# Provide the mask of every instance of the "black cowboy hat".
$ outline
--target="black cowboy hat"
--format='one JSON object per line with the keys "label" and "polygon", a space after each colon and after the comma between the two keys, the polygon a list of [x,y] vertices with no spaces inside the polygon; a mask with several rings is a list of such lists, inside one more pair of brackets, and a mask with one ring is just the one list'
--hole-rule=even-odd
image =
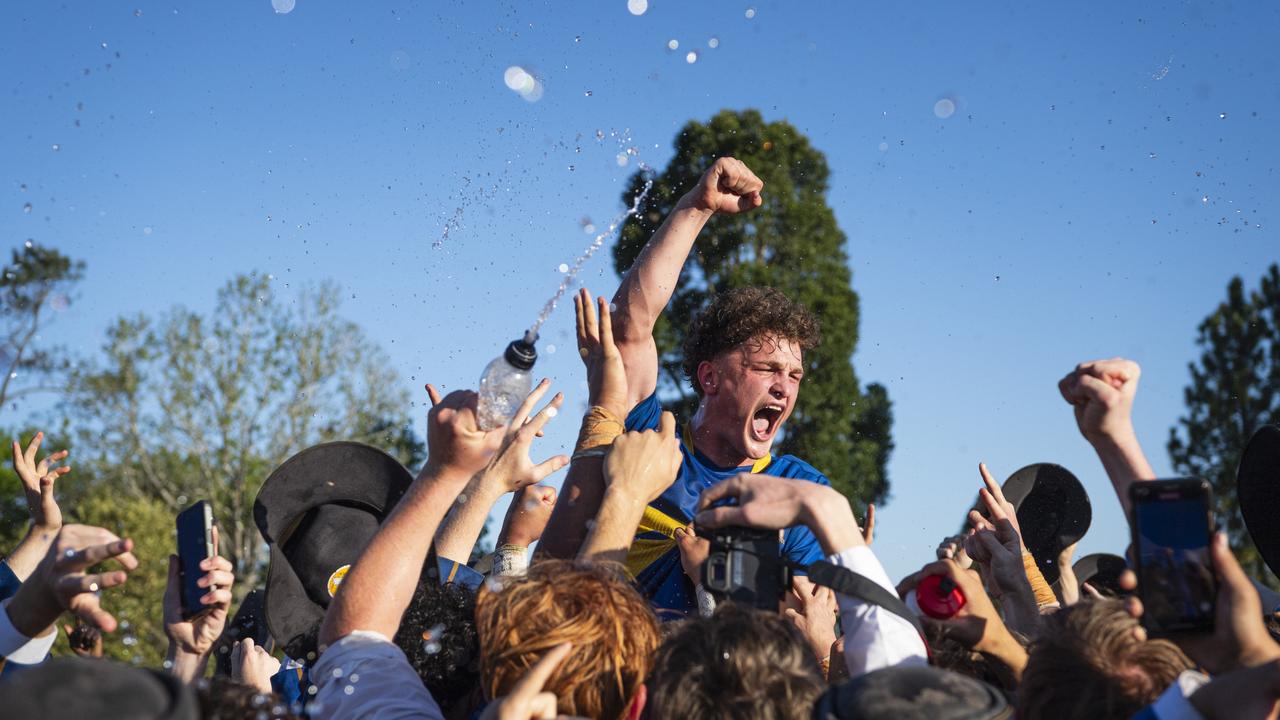
{"label": "black cowboy hat", "polygon": [[1057,559],[1062,550],[1080,540],[1090,527],[1092,514],[1090,500],[1080,481],[1064,467],[1049,463],[1037,463],[1020,469],[1011,475],[1002,486],[1005,497],[1015,508],[1024,546],[1033,555],[1046,582],[1053,584],[1059,579]]}
{"label": "black cowboy hat", "polygon": [[1255,432],[1244,450],[1237,473],[1237,494],[1240,510],[1248,532],[1263,559],[1272,572],[1280,575],[1280,513],[1276,513],[1280,505],[1280,425],[1264,425]]}
{"label": "black cowboy hat", "polygon": [[379,526],[413,481],[409,472],[393,457],[374,447],[354,442],[342,441],[321,444],[305,449],[284,462],[265,481],[254,503],[254,520],[270,549],[270,563],[265,586],[264,609],[270,633],[289,656],[302,661],[315,660],[317,630],[331,599],[345,575],[376,533]]}
{"label": "black cowboy hat", "polygon": [[1107,597],[1119,597],[1130,594],[1119,586],[1119,578],[1122,572],[1127,569],[1127,564],[1122,557],[1107,553],[1096,553],[1082,557],[1073,564],[1073,571],[1080,586],[1087,582],[1101,594]]}

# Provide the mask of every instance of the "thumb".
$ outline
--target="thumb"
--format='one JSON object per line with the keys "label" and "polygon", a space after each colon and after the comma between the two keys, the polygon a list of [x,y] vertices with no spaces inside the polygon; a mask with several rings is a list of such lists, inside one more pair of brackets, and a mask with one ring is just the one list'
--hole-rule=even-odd
{"label": "thumb", "polygon": [[663,411],[661,415],[659,427],[659,433],[662,437],[667,438],[674,437],[675,431],[675,422],[674,415],[668,411]]}

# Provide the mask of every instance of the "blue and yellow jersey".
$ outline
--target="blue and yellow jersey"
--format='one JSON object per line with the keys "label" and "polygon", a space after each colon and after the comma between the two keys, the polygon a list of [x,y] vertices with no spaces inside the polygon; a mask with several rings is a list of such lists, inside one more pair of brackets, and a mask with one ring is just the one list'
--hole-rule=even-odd
{"label": "blue and yellow jersey", "polygon": [[[676,529],[687,526],[695,515],[699,496],[704,489],[744,472],[753,472],[807,480],[825,485],[830,484],[827,478],[807,463],[791,455],[776,457],[768,455],[749,466],[720,468],[694,448],[690,438],[681,442],[683,461],[675,482],[646,509],[626,561],[627,569],[662,617],[672,615],[685,616],[696,608],[693,585],[683,573],[674,533]],[[782,551],[787,560],[806,565],[824,558],[819,543],[808,528],[796,527],[785,530]],[[659,426],[662,409],[654,394],[637,405],[626,418],[627,431],[655,429]]]}

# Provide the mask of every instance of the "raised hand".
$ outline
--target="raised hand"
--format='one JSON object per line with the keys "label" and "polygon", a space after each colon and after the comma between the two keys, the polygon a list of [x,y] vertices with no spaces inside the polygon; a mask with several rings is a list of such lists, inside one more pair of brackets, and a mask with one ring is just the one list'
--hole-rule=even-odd
{"label": "raised hand", "polygon": [[982,522],[988,518],[993,522],[998,519],[1008,519],[1021,544],[1022,535],[1015,508],[1004,496],[1001,486],[993,477],[984,463],[979,463],[979,470],[984,486],[979,493],[981,501],[988,511],[986,518],[975,511],[970,511],[970,520],[976,526],[984,526],[991,528],[991,522]]}
{"label": "raised hand", "polygon": [[621,355],[613,337],[612,320],[608,301],[601,296],[593,303],[587,289],[583,288],[574,297],[578,349],[587,370],[590,405],[603,407],[619,419],[624,419],[630,410],[626,372]]}
{"label": "raised hand", "polygon": [[543,691],[544,686],[560,663],[570,652],[572,644],[564,643],[551,649],[516,683],[508,694],[489,703],[481,716],[481,720],[550,720],[557,717],[558,700],[554,693]]}
{"label": "raised hand", "polygon": [[62,526],[62,516],[53,494],[53,487],[57,478],[71,471],[70,466],[56,466],[70,454],[64,449],[37,460],[38,451],[44,438],[43,432],[37,432],[24,451],[17,440],[13,440],[13,467],[23,484],[29,514],[36,529],[56,531]]}
{"label": "raised hand", "polygon": [[468,477],[484,468],[500,445],[506,433],[506,428],[496,428],[487,432],[479,429],[476,417],[478,393],[468,390],[454,391],[443,397],[433,385],[427,383],[426,388],[432,407],[428,415],[428,466],[437,473],[446,472]]}
{"label": "raised hand", "polygon": [[696,209],[718,213],[734,214],[754,209],[762,204],[761,192],[763,188],[763,182],[742,162],[730,157],[718,158],[704,174],[695,188],[690,192],[689,197]]}
{"label": "raised hand", "polygon": [[502,434],[498,448],[481,471],[480,484],[499,488],[503,491],[514,491],[538,482],[570,463],[566,455],[556,455],[538,464],[533,463],[528,454],[534,438],[542,435],[542,429],[549,420],[556,415],[563,402],[563,395],[559,393],[535,415],[530,417],[533,407],[541,398],[550,386],[550,381],[545,379],[530,393],[516,411],[508,425],[501,429]]}
{"label": "raised hand", "polygon": [[930,564],[906,579],[897,588],[902,596],[914,589],[923,578],[932,575],[946,576],[958,587],[965,597],[965,605],[951,618],[937,619],[926,616],[920,618],[924,624],[933,628],[945,637],[950,638],[973,650],[998,659],[1010,669],[1015,677],[1020,676],[1027,659],[1026,652],[1014,638],[996,610],[977,573],[963,568],[953,560],[945,559]]}
{"label": "raised hand", "polygon": [[[138,562],[132,553],[133,544],[130,539],[121,539],[103,528],[72,524],[63,526],[46,554],[32,574],[9,602],[7,610],[14,628],[27,637],[35,637],[51,626],[63,610],[68,610],[91,626],[110,633],[117,627],[116,619],[101,606],[100,591],[125,583],[129,571],[136,569]],[[88,569],[108,559],[114,559],[124,569],[86,574]]]}
{"label": "raised hand", "polygon": [[180,561],[177,555],[169,555],[168,579],[163,598],[163,616],[166,635],[178,651],[197,656],[205,656],[223,631],[232,597],[232,586],[234,582],[233,568],[229,560],[218,555],[219,533],[215,525],[212,529],[214,555],[202,561],[200,568],[207,573],[197,580],[197,586],[209,589],[199,600],[208,611],[189,620],[184,620],[181,603],[182,585],[180,574]]}
{"label": "raised hand", "polygon": [[804,636],[815,656],[820,662],[828,657],[837,638],[835,631],[835,622],[839,611],[834,592],[830,589],[816,584],[803,582],[797,578],[792,581],[793,586],[790,591],[793,605],[798,605],[800,609],[793,607],[786,607],[784,614]]}
{"label": "raised hand", "polygon": [[557,493],[554,488],[542,485],[529,485],[514,494],[499,535],[498,545],[513,545],[526,548],[539,540],[552,514],[557,498]]}
{"label": "raised hand", "polygon": [[1081,363],[1059,382],[1059,389],[1064,399],[1073,405],[1078,428],[1084,437],[1092,443],[1109,439],[1113,440],[1134,436],[1131,414],[1141,372],[1139,365],[1122,357]]}
{"label": "raised hand", "polygon": [[[849,548],[866,544],[865,537],[859,529],[847,500],[832,488],[807,481],[756,474],[744,473],[707,488],[700,497],[695,521],[698,527],[715,528],[738,525],[767,529],[781,529],[803,524],[813,532],[826,554],[836,554]],[[739,504],[712,507],[713,503],[735,497]]]}
{"label": "raised hand", "polygon": [[656,499],[676,478],[682,459],[679,441],[675,436],[675,420],[671,412],[663,412],[658,430],[626,432],[616,438],[604,464],[604,474],[607,490],[611,494],[624,493],[634,501],[646,504]]}

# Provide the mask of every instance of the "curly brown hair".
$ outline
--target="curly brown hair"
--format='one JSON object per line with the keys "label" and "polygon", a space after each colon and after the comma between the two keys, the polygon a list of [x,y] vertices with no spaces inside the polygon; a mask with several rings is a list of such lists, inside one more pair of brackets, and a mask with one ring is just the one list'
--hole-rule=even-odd
{"label": "curly brown hair", "polygon": [[785,339],[807,350],[817,347],[821,339],[819,322],[805,306],[792,300],[776,288],[765,286],[747,286],[728,290],[716,295],[710,304],[693,318],[683,346],[683,371],[686,378],[700,397],[703,392],[697,381],[697,369],[703,361],[710,361],[721,353],[753,341],[763,342],[766,338]]}
{"label": "curly brown hair", "polygon": [[724,719],[748,717],[770,720],[807,720],[812,714],[813,703],[825,687],[818,665],[797,629],[783,617],[729,603],[720,605],[711,618],[686,620],[669,635],[658,650],[653,671],[647,680],[649,718],[693,718]]}
{"label": "curly brown hair", "polygon": [[611,720],[623,717],[649,671],[660,639],[657,621],[647,601],[627,581],[621,566],[576,561],[544,560],[533,565],[525,578],[505,579],[502,585],[487,583],[476,602],[476,627],[480,644],[481,680],[490,699],[505,695],[546,652],[565,642],[572,642],[572,652],[563,659],[543,688],[557,696],[560,714]]}

